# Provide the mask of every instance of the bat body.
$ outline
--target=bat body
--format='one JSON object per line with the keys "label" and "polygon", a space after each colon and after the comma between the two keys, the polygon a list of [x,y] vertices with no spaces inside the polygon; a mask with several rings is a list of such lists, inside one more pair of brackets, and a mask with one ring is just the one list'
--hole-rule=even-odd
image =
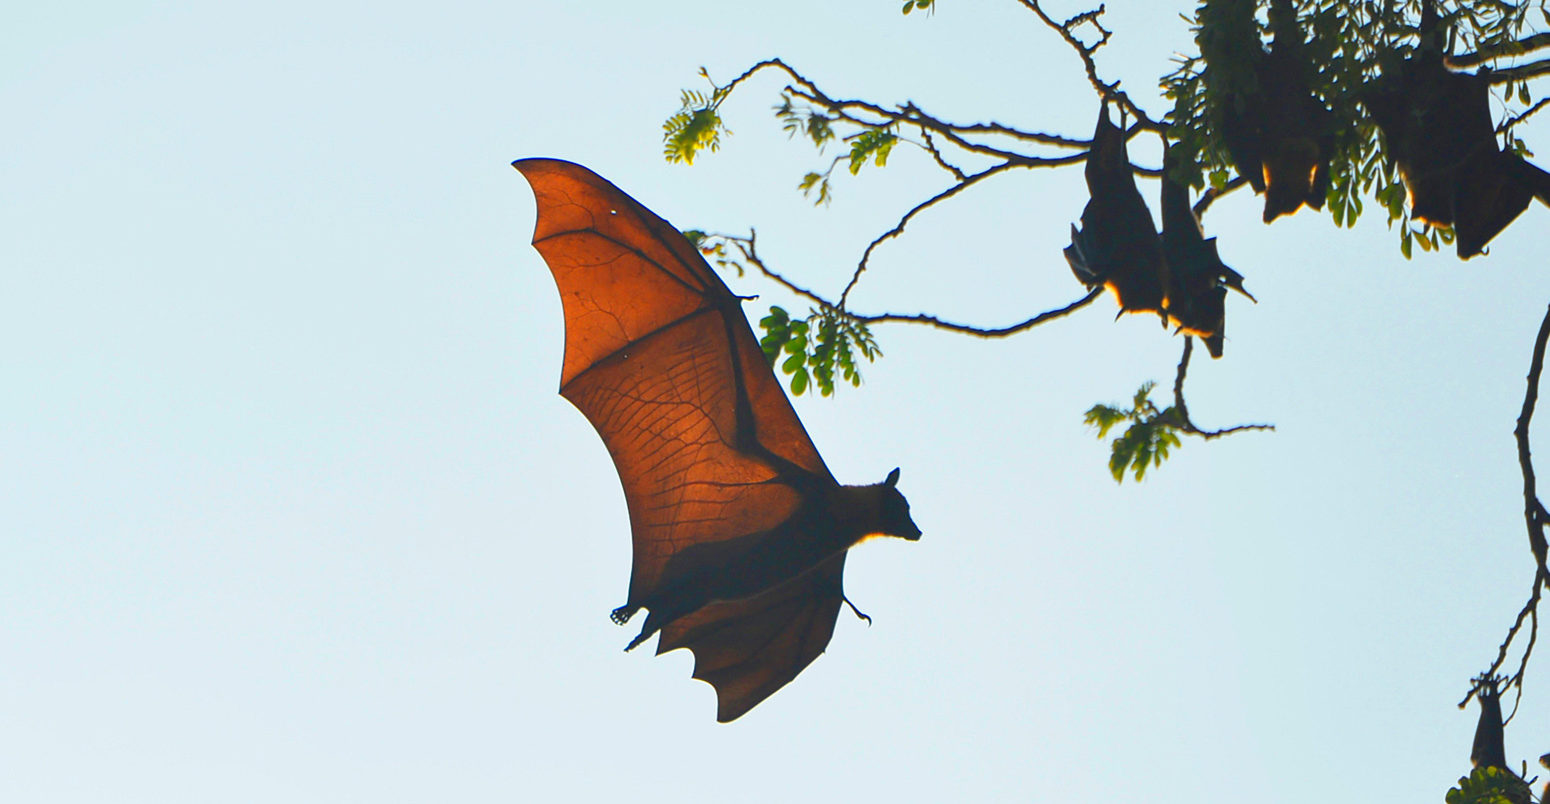
{"label": "bat body", "polygon": [[1482,680],[1475,693],[1481,708],[1471,752],[1471,761],[1474,767],[1495,767],[1508,770],[1504,744],[1504,723],[1496,680]]}
{"label": "bat body", "polygon": [[1081,214],[1081,228],[1072,227],[1072,244],[1063,252],[1075,276],[1089,287],[1104,285],[1115,295],[1123,313],[1151,312],[1162,316],[1167,304],[1168,266],[1152,216],[1137,188],[1123,130],[1112,123],[1105,103],[1098,121],[1084,171],[1091,198]]}
{"label": "bat body", "polygon": [[1225,329],[1225,296],[1229,287],[1254,300],[1244,288],[1242,275],[1225,265],[1218,254],[1215,238],[1204,238],[1199,222],[1190,205],[1188,188],[1172,178],[1177,159],[1172,147],[1164,155],[1164,175],[1161,183],[1162,241],[1171,283],[1167,313],[1171,322],[1182,332],[1201,338],[1213,358],[1221,358]]}
{"label": "bat body", "polygon": [[847,549],[869,535],[920,538],[892,472],[882,484],[843,487],[830,474],[769,367],[735,297],[681,232],[584,166],[552,159],[528,159],[512,163],[532,185],[538,207],[533,243],[551,269],[564,306],[566,340],[560,392],[586,416],[603,439],[621,478],[632,527],[633,565],[627,601],[611,615],[621,625],[643,607],[650,613],[630,649],[659,632],[658,654],[684,646],[695,654],[694,677],[711,683],[718,695],[718,721],[734,720],[789,682],[827,648],[843,598],[842,575]]}
{"label": "bat body", "polygon": [[1383,76],[1362,99],[1378,127],[1406,185],[1412,217],[1435,226],[1454,228],[1458,257],[1467,259],[1483,252],[1486,245],[1522,213],[1535,195],[1550,204],[1550,174],[1498,146],[1489,105],[1489,75],[1454,73],[1446,67],[1441,52],[1424,49],[1404,61],[1394,73]]}
{"label": "bat body", "polygon": [[[1292,0],[1273,0],[1269,14],[1273,36],[1269,52],[1264,51],[1257,36],[1248,51],[1256,56],[1250,61],[1258,91],[1229,94],[1221,108],[1220,135],[1237,169],[1256,192],[1265,195],[1263,220],[1268,223],[1305,205],[1321,210],[1329,185],[1329,163],[1334,147],[1334,116],[1311,92],[1307,76],[1310,65],[1303,51],[1304,41]],[[1252,16],[1254,3],[1242,3],[1242,12]],[[1252,24],[1242,30],[1254,30]]]}

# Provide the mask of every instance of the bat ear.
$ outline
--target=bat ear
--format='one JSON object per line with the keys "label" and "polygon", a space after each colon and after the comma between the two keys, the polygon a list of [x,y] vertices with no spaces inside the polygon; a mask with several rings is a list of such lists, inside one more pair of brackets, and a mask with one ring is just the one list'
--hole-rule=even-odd
{"label": "bat ear", "polygon": [[896,467],[885,477],[884,485],[891,487],[895,487],[900,476],[900,469]]}

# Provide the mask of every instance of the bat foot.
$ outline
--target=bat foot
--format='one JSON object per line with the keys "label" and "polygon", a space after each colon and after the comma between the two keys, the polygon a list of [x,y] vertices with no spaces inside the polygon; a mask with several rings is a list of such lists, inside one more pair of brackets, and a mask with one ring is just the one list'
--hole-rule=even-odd
{"label": "bat foot", "polygon": [[[610,615],[611,620],[617,625],[625,625],[639,609],[639,606],[626,605],[617,608],[612,611]],[[630,647],[634,647],[633,643]]]}
{"label": "bat foot", "polygon": [[872,618],[859,610],[849,598],[842,593],[842,599],[844,603],[848,605],[858,618],[863,620],[870,626],[872,623]]}

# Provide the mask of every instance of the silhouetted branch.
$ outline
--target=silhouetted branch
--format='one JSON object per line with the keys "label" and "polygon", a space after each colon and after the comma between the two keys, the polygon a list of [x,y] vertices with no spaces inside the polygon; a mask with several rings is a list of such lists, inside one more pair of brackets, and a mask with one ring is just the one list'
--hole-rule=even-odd
{"label": "silhouetted branch", "polygon": [[[902,216],[895,226],[873,239],[866,248],[852,276],[840,296],[838,306],[843,307],[848,299],[848,295],[855,286],[867,268],[872,253],[882,242],[900,235],[913,217],[931,206],[954,196],[976,183],[990,176],[1021,165],[1015,162],[1008,161],[963,178],[959,182],[914,206]],[[1069,159],[1078,162],[1085,157],[1085,152]]]}
{"label": "silhouetted branch", "polygon": [[1010,336],[1074,312],[1095,300],[1103,291],[1102,287],[1095,288],[1080,299],[1063,307],[1045,312],[1018,323],[1002,327],[982,327],[943,320],[928,314],[909,314],[887,313],[869,315],[854,313],[844,309],[839,302],[829,300],[809,289],[797,284],[769,267],[757,253],[756,233],[751,230],[748,238],[720,233],[706,233],[704,237],[717,239],[730,243],[740,252],[744,261],[793,293],[814,302],[822,307],[844,310],[845,315],[858,322],[866,324],[895,322],[918,324],[953,332],[987,338],[993,338]]}
{"label": "silhouetted branch", "polygon": [[[1130,99],[1127,94],[1119,89],[1119,82],[1106,83],[1099,79],[1093,53],[1107,43],[1112,33],[1101,25],[1099,18],[1106,11],[1104,6],[1076,15],[1062,22],[1057,22],[1042,9],[1039,0],[1018,0],[1026,7],[1032,11],[1049,27],[1058,33],[1078,55],[1082,62],[1089,82],[1101,98],[1116,100],[1143,128],[1161,133],[1167,130],[1166,124],[1155,121]],[[1074,30],[1084,24],[1091,25],[1098,33],[1100,38],[1091,45],[1085,44],[1074,34]]]}
{"label": "silhouetted branch", "polygon": [[1495,71],[1490,72],[1490,84],[1501,84],[1521,81],[1550,73],[1550,59],[1539,61]]}
{"label": "silhouetted branch", "polygon": [[[1537,608],[1546,585],[1550,583],[1550,566],[1546,566],[1549,552],[1544,528],[1550,524],[1550,514],[1537,495],[1537,481],[1530,448],[1529,435],[1530,426],[1536,407],[1547,342],[1550,338],[1550,307],[1546,313],[1535,339],[1524,399],[1514,432],[1523,481],[1524,519],[1530,546],[1536,565],[1533,582],[1528,600],[1520,611],[1500,646],[1496,657],[1484,675],[1489,676],[1497,674],[1504,662],[1512,644],[1521,632],[1526,620],[1529,624],[1529,638],[1517,670],[1509,680],[1509,684],[1518,688],[1521,697],[1523,676],[1537,639]],[[1475,693],[1473,689],[1459,705],[1464,706]]]}
{"label": "silhouetted branch", "polygon": [[1185,335],[1183,351],[1178,367],[1173,387],[1174,397],[1174,407],[1178,421],[1177,426],[1181,431],[1210,440],[1238,432],[1255,430],[1274,431],[1276,426],[1269,424],[1253,424],[1239,425],[1223,429],[1210,431],[1202,430],[1194,424],[1189,415],[1183,392],[1183,388],[1192,351],[1193,337]]}
{"label": "silhouetted branch", "polygon": [[1235,177],[1220,189],[1212,187],[1205,190],[1192,209],[1197,218],[1203,217],[1208,208],[1218,199],[1248,184],[1244,177],[1240,175]]}
{"label": "silhouetted branch", "polygon": [[869,316],[860,315],[854,316],[857,320],[867,323],[898,322],[923,324],[937,328],[987,338],[1003,337],[1013,335],[1049,321],[1069,314],[1087,305],[1097,298],[1103,291],[1102,286],[1093,289],[1084,297],[1062,308],[1045,312],[1017,324],[999,328],[983,328],[940,320],[936,317],[923,314],[911,315],[889,314]]}
{"label": "silhouetted branch", "polygon": [[1448,66],[1456,68],[1469,68],[1496,59],[1522,55],[1550,46],[1550,33],[1540,33],[1518,40],[1502,44],[1474,53],[1454,55],[1447,58]]}
{"label": "silhouetted branch", "polygon": [[929,131],[922,129],[921,135],[926,149],[939,166],[951,173],[959,182],[967,181],[967,175],[957,166],[947,161],[933,139]]}
{"label": "silhouetted branch", "polygon": [[1548,105],[1550,105],[1550,97],[1540,99],[1529,109],[1519,114],[1508,119],[1496,128],[1496,133],[1502,133],[1521,123]]}

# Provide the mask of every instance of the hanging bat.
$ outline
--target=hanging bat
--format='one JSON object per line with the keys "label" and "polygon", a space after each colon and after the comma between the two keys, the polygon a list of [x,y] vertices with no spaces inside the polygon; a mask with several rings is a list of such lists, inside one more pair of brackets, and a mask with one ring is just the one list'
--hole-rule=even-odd
{"label": "hanging bat", "polygon": [[1504,744],[1504,721],[1500,704],[1497,678],[1477,679],[1476,696],[1481,708],[1471,752],[1471,761],[1474,767],[1495,767],[1508,770]]}
{"label": "hanging bat", "polygon": [[1499,148],[1489,104],[1490,75],[1453,72],[1447,67],[1436,30],[1437,18],[1434,3],[1423,4],[1422,45],[1393,72],[1381,77],[1362,99],[1378,128],[1406,186],[1413,218],[1435,226],[1453,228],[1458,257],[1467,259],[1482,253],[1486,245],[1525,210],[1534,196],[1550,204],[1550,175],[1515,153]]}
{"label": "hanging bat", "polygon": [[1112,124],[1106,102],[1102,107],[1084,170],[1091,198],[1081,214],[1081,228],[1072,225],[1072,244],[1062,252],[1076,277],[1089,287],[1105,286],[1114,294],[1123,313],[1153,312],[1162,317],[1167,303],[1168,267],[1152,216],[1137,188],[1123,129]]}
{"label": "hanging bat", "polygon": [[1165,150],[1163,176],[1161,184],[1162,242],[1171,282],[1167,313],[1178,331],[1201,338],[1213,358],[1222,357],[1225,328],[1225,295],[1229,287],[1256,301],[1244,288],[1242,275],[1225,265],[1218,254],[1215,238],[1204,238],[1199,222],[1190,205],[1188,188],[1173,177],[1179,160],[1174,147]]}
{"label": "hanging bat", "polygon": [[686,647],[695,655],[694,676],[717,689],[719,722],[735,720],[794,678],[826,649],[844,597],[841,577],[848,548],[874,534],[919,539],[894,469],[879,485],[842,486],[832,477],[770,369],[735,297],[685,236],[615,186],[582,166],[548,158],[513,162],[534,189],[537,213],[533,242],[554,276],[563,303],[566,337],[560,392],[588,418],[604,441],[622,482],[632,530],[633,566],[627,601],[611,615],[621,625],[643,608],[649,612],[629,651],[660,631],[657,654]]}
{"label": "hanging bat", "polygon": [[[1292,0],[1272,0],[1270,7],[1271,47],[1267,53],[1259,43],[1257,32],[1249,49],[1257,92],[1229,93],[1221,107],[1220,136],[1239,174],[1247,180],[1256,193],[1265,195],[1263,221],[1269,223],[1281,215],[1291,214],[1305,204],[1316,210],[1322,209],[1329,185],[1330,159],[1334,149],[1334,116],[1312,93],[1307,76],[1311,65],[1304,51],[1304,39]],[[1253,16],[1253,2],[1239,2],[1243,13]],[[1239,29],[1249,31],[1258,28],[1251,23]]]}

